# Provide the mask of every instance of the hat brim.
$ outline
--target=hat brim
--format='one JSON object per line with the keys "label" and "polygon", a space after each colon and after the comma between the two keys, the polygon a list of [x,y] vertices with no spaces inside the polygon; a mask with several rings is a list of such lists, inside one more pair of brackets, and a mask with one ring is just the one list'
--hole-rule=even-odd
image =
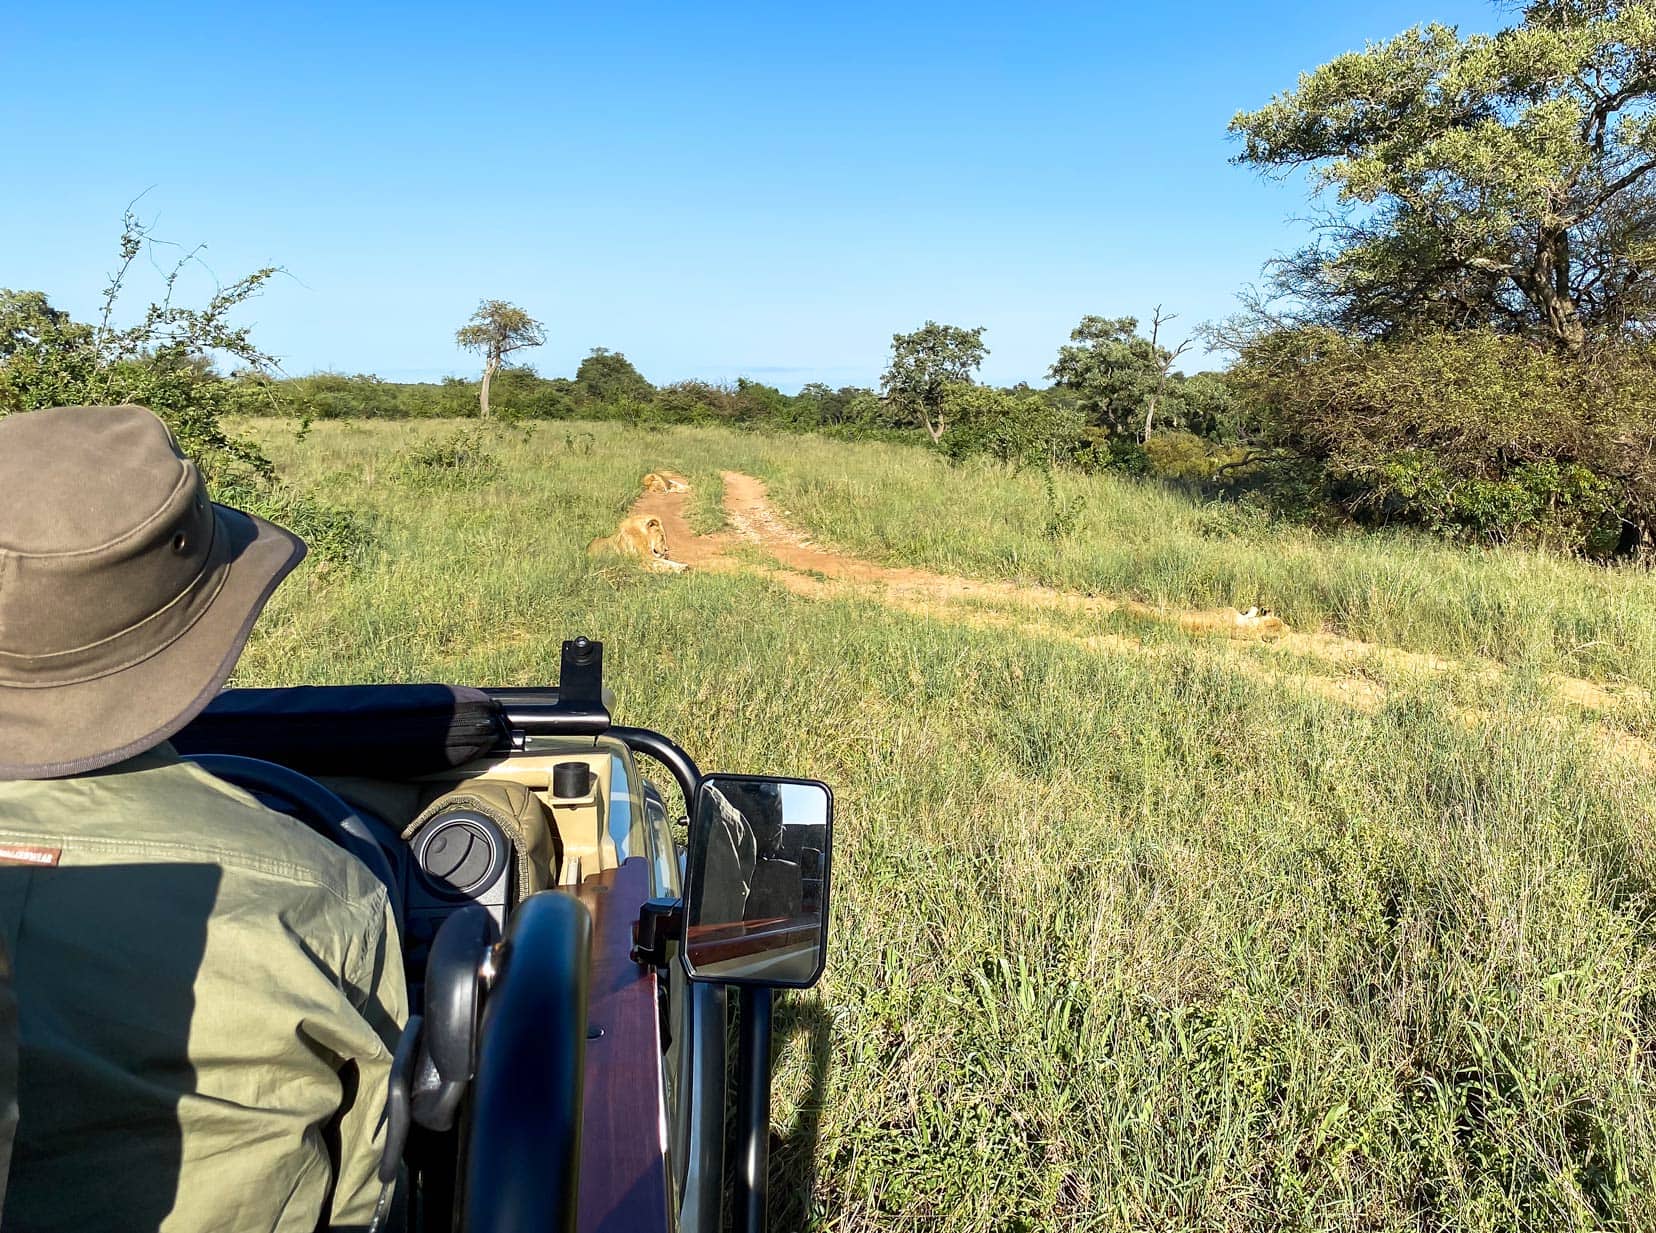
{"label": "hat brim", "polygon": [[214,505],[220,535],[228,537],[230,559],[222,588],[191,628],[157,654],[110,675],[72,685],[34,688],[0,686],[0,779],[42,779],[81,774],[107,767],[150,749],[176,733],[205,708],[229,677],[257,618],[276,587],[306,554],[303,541],[277,525],[229,507]]}

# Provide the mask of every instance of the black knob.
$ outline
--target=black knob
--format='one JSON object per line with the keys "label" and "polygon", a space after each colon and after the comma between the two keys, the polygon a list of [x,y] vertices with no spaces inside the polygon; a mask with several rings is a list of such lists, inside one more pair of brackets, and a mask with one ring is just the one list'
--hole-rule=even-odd
{"label": "black knob", "polygon": [[589,767],[583,762],[571,761],[556,764],[553,769],[552,781],[554,799],[572,799],[586,796],[590,790],[591,774]]}

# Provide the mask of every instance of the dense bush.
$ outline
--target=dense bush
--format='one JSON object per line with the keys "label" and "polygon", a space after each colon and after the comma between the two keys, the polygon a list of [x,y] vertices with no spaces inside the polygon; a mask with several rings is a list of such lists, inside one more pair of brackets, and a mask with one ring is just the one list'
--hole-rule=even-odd
{"label": "dense bush", "polygon": [[96,325],[80,322],[52,306],[43,292],[0,290],[0,415],[49,407],[131,403],[148,407],[165,422],[183,451],[198,463],[213,498],[287,524],[310,541],[317,559],[347,561],[360,557],[369,539],[366,524],[352,512],[331,508],[283,484],[270,461],[255,445],[224,428],[223,418],[263,392],[269,403],[268,381],[261,376],[237,381],[220,374],[213,357],[225,357],[258,375],[271,370],[274,361],[253,343],[246,327],[233,324],[234,311],[259,292],[274,270],[261,270],[215,290],[201,307],[187,307],[174,295],[178,279],[191,259],[188,254],[165,275],[163,298],[148,305],[131,325],[117,320],[128,271],[152,247],[147,227],[129,213],[125,219],[117,271],[105,290],[102,316]]}
{"label": "dense bush", "polygon": [[1249,466],[1256,452],[1246,446],[1216,442],[1187,431],[1172,430],[1153,434],[1142,443],[1147,469],[1152,474],[1171,479],[1222,482],[1232,477],[1238,470]]}
{"label": "dense bush", "polygon": [[1656,351],[1644,346],[1611,347],[1580,360],[1551,347],[1487,331],[1436,332],[1370,343],[1313,327],[1259,338],[1244,354],[1236,372],[1238,383],[1259,402],[1276,441],[1324,464],[1331,493],[1353,514],[1366,520],[1408,522],[1454,536],[1493,542],[1524,542],[1602,555],[1647,543],[1656,527]]}
{"label": "dense bush", "polygon": [[165,421],[184,451],[197,461],[210,485],[233,482],[254,490],[273,479],[273,466],[254,445],[231,436],[221,425],[221,416],[233,405],[232,388],[192,347],[145,339],[132,339],[76,321],[51,306],[43,293],[0,291],[0,415],[55,406],[134,404],[147,406]]}
{"label": "dense bush", "polygon": [[948,389],[942,403],[950,428],[939,444],[946,454],[957,459],[974,454],[984,454],[1004,462],[1048,468],[1061,463],[1073,462],[1083,442],[1084,418],[1078,407],[1031,390],[1013,391],[970,384],[957,384]]}

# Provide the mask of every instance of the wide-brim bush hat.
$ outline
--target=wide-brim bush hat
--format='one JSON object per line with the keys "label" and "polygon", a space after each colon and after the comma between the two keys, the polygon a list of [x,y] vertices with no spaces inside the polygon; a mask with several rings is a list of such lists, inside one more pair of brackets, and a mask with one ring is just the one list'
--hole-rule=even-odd
{"label": "wide-brim bush hat", "polygon": [[169,738],[205,708],[230,674],[255,620],[275,588],[305,554],[303,541],[267,521],[209,501],[199,469],[182,454],[165,425],[145,407],[129,406],[52,408],[0,418],[0,779],[38,779],[81,774],[120,762]]}

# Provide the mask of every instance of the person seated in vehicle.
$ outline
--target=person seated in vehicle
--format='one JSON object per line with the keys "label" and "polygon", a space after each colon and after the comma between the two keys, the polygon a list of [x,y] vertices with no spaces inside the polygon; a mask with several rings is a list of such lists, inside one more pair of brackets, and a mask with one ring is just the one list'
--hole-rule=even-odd
{"label": "person seated in vehicle", "polygon": [[376,1179],[392,1050],[407,1013],[399,939],[385,889],[361,863],[309,829],[174,756],[166,740],[203,709],[229,676],[258,612],[305,552],[302,541],[274,525],[209,501],[199,472],[145,408],[57,408],[0,418],[0,932],[18,1008],[18,1119],[2,1218],[6,1230],[304,1230],[369,1227],[387,1197]]}
{"label": "person seated in vehicle", "polygon": [[743,915],[746,920],[759,920],[796,916],[802,912],[803,879],[799,862],[789,859],[785,849],[786,832],[780,787],[774,783],[752,782],[738,788],[753,826],[757,854]]}
{"label": "person seated in vehicle", "polygon": [[744,919],[757,852],[755,832],[734,789],[728,794],[710,783],[707,789],[715,807],[714,822],[701,856],[702,867],[694,873],[701,891],[692,907],[693,917],[686,924],[719,926]]}
{"label": "person seated in vehicle", "polygon": [[704,850],[699,912],[691,924],[717,924],[795,916],[802,911],[802,878],[799,862],[787,860],[783,852],[784,830],[782,804],[778,785],[765,783],[738,784],[727,780],[718,787],[707,787],[716,807],[716,821]]}

